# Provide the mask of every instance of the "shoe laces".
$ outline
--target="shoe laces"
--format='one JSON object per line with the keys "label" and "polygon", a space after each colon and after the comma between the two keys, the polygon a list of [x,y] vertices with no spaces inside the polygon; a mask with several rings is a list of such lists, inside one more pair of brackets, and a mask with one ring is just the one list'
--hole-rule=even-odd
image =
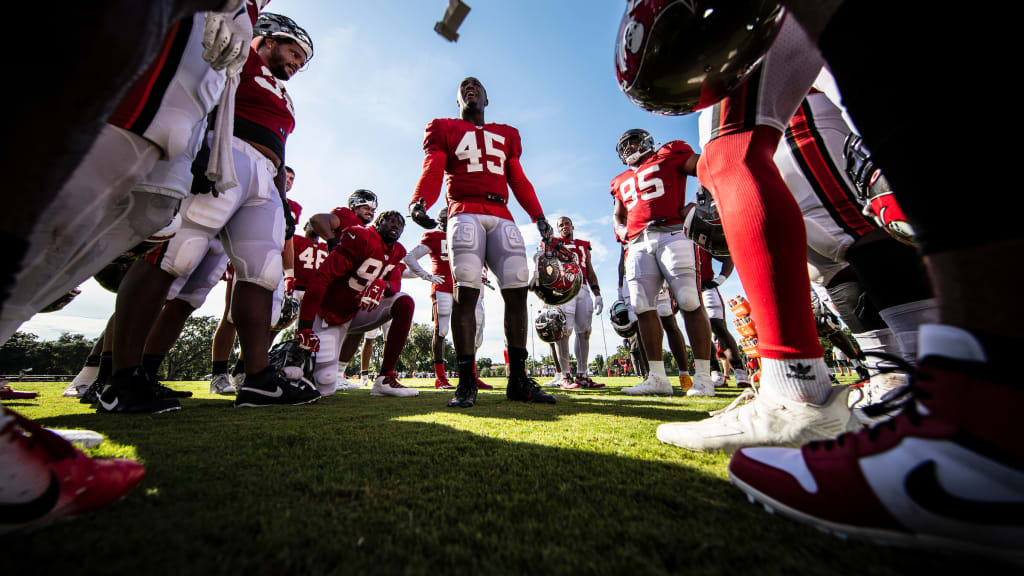
{"label": "shoe laces", "polygon": [[[906,416],[907,420],[915,427],[921,424],[922,415],[918,408],[918,399],[926,400],[932,398],[932,394],[916,385],[916,381],[929,381],[933,379],[930,375],[918,371],[914,365],[894,355],[870,351],[863,354],[877,357],[892,365],[879,365],[877,374],[900,372],[908,374],[907,384],[894,389],[885,394],[880,402],[859,409],[867,416],[876,417],[896,412]],[[813,451],[822,448],[827,451],[836,446],[843,446],[848,438],[865,432],[847,432],[834,439],[809,442],[808,447]],[[884,428],[894,432],[897,427],[897,417],[893,417],[874,425],[866,430],[866,436],[872,442],[876,441]]]}
{"label": "shoe laces", "polygon": [[387,385],[393,388],[405,388],[405,386],[400,383],[397,376],[392,372],[387,372],[384,376],[383,384]]}
{"label": "shoe laces", "polygon": [[729,405],[724,408],[708,412],[713,417],[729,413],[739,409],[739,407],[755,400],[758,394],[753,387],[749,388],[745,388],[742,393],[735,398]]}
{"label": "shoe laces", "polygon": [[75,459],[79,453],[73,446],[58,435],[43,428],[39,423],[29,419],[12,410],[5,408],[6,414],[11,417],[0,430],[0,437],[10,435],[9,442],[15,442],[19,440],[25,443],[29,451],[33,451],[37,446],[43,449],[52,460],[63,460],[70,457]]}

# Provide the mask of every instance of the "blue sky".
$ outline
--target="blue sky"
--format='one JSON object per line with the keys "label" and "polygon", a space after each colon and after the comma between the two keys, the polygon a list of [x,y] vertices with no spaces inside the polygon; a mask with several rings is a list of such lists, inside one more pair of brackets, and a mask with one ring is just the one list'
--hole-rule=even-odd
{"label": "blue sky", "polygon": [[[565,214],[574,220],[578,237],[593,241],[594,259],[607,308],[615,299],[617,248],[612,232],[609,181],[624,169],[613,148],[626,129],[637,127],[649,130],[660,143],[681,138],[697,149],[697,116],[665,117],[648,113],[631,104],[615,85],[614,44],[625,3],[620,0],[501,1],[467,0],[472,9],[462,26],[458,43],[449,43],[432,30],[443,14],[448,0],[416,0],[368,2],[273,0],[267,10],[289,16],[310,33],[316,50],[312,62],[286,84],[295,104],[297,126],[288,143],[286,162],[298,172],[291,196],[303,205],[303,218],[344,204],[352,189],[367,188],[377,192],[383,209],[405,210],[421,170],[423,128],[434,117],[457,117],[456,89],[462,78],[472,75],[482,80],[489,97],[486,120],[514,125],[521,133],[524,151],[521,161],[550,222]],[[82,286],[83,294],[61,312],[36,316],[21,328],[52,340],[62,331],[81,332],[92,338],[102,330],[115,298],[90,280]],[[499,293],[486,290],[487,326],[481,357],[502,358],[502,302]],[[416,322],[430,323],[429,289],[424,281],[410,279],[402,287],[416,298]],[[531,254],[540,238],[524,212],[513,202],[513,214],[523,230]],[[211,295],[199,314],[221,315],[223,283]],[[408,249],[418,243],[422,230],[410,221],[401,240]],[[601,329],[595,317],[590,355],[604,354]],[[720,291],[726,299],[742,292],[735,273]],[[602,313],[609,353],[620,342]],[[537,355],[548,348],[537,341]],[[535,315],[540,302],[531,295]],[[690,195],[697,183],[690,178]]]}

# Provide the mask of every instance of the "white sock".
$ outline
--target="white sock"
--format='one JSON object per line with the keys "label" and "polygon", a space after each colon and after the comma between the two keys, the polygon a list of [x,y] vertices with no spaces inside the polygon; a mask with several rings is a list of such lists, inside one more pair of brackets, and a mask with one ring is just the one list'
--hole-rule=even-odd
{"label": "white sock", "polygon": [[822,357],[803,359],[772,359],[762,357],[762,374],[760,382],[761,388],[792,400],[816,404],[822,404],[829,396],[831,389],[831,385],[828,368]]}
{"label": "white sock", "polygon": [[926,299],[894,306],[880,310],[879,314],[892,331],[898,342],[903,358],[909,362],[913,362],[917,355],[917,343],[919,327],[924,324],[934,323],[938,321],[938,312],[936,299]]}
{"label": "white sock", "polygon": [[980,342],[968,331],[955,326],[939,324],[921,325],[919,347],[919,354],[922,359],[930,355],[942,356],[963,361],[988,362],[988,355]]}
{"label": "white sock", "polygon": [[708,377],[710,374],[710,368],[711,364],[709,359],[702,360],[700,359],[694,359],[695,367],[695,377],[702,377],[700,376]]}
{"label": "white sock", "polygon": [[664,361],[648,361],[649,367],[649,373],[651,377],[656,377],[663,380],[667,380],[667,374],[664,365]]}

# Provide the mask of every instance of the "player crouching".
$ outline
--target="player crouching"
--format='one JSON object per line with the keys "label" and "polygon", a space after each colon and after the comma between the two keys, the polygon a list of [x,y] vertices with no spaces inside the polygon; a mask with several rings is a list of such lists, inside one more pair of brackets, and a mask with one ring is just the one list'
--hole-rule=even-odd
{"label": "player crouching", "polygon": [[375,396],[416,396],[418,391],[399,384],[395,371],[399,356],[406,342],[413,318],[414,302],[410,296],[399,291],[405,248],[397,241],[406,227],[404,217],[396,211],[387,211],[380,214],[371,228],[350,227],[343,230],[337,245],[311,279],[302,302],[297,335],[303,347],[318,354],[314,369],[314,379],[317,388],[324,397],[336,391],[340,346],[348,334],[362,334],[392,321],[385,343],[380,375],[376,379],[370,393]]}

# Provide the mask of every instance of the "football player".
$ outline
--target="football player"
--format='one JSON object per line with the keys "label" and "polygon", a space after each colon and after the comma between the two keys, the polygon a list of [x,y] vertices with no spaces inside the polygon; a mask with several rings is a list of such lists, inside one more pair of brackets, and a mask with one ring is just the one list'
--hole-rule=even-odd
{"label": "football player", "polygon": [[[431,230],[424,233],[420,243],[409,252],[404,261],[412,274],[431,283],[432,313],[435,328],[432,343],[433,362],[435,371],[435,389],[454,389],[447,379],[444,360],[445,340],[449,330],[453,305],[453,292],[454,286],[447,247],[446,231],[447,225],[447,206],[440,211],[437,220],[439,230]],[[476,350],[482,344],[483,328],[483,298],[479,298],[477,303]],[[429,273],[419,265],[418,260],[424,256],[430,256],[432,268]],[[477,379],[477,387],[481,389],[489,389],[493,387]]]}
{"label": "football player", "polygon": [[[124,279],[119,295],[114,348],[114,375],[110,378],[111,404],[117,394],[126,395],[144,375],[137,369],[156,308],[152,300],[161,301],[174,278],[188,276],[203,257],[210,238],[219,233],[234,270],[235,280],[232,297],[232,317],[237,329],[246,368],[245,384],[236,399],[236,407],[257,404],[250,396],[278,404],[303,404],[317,400],[316,391],[289,381],[269,365],[268,354],[273,292],[281,282],[283,265],[281,255],[286,237],[291,237],[291,212],[284,203],[286,173],[283,169],[287,135],[294,129],[293,105],[284,85],[314,54],[309,34],[287,17],[264,12],[254,26],[255,35],[241,74],[235,102],[234,135],[229,139],[238,185],[215,194],[203,193],[187,198],[181,208],[183,225],[154,265],[139,260]],[[209,184],[197,177],[192,186],[206,193]],[[128,399],[118,399],[118,405],[132,404]],[[211,145],[211,156],[220,149]]]}
{"label": "football player", "polygon": [[391,321],[384,348],[381,370],[372,387],[371,396],[416,397],[418,390],[404,387],[398,380],[395,370],[412,322],[414,303],[410,296],[400,291],[405,248],[397,241],[404,229],[404,217],[396,211],[385,211],[378,216],[373,226],[368,228],[357,226],[345,228],[337,245],[311,280],[302,303],[297,334],[303,347],[318,354],[314,370],[315,385],[322,395],[332,395],[336,390],[340,345],[348,334],[360,335]]}
{"label": "football player", "polygon": [[[576,256],[583,274],[584,289],[588,285],[591,290],[582,289],[569,303],[559,306],[566,318],[566,329],[557,343],[558,349],[558,359],[563,377],[561,387],[565,389],[590,388],[601,388],[605,385],[596,383],[588,376],[589,344],[593,315],[600,315],[604,308],[597,277],[592,265],[590,241],[574,238],[574,227],[570,218],[563,216],[556,222],[561,242]],[[576,337],[575,351],[577,360],[577,376],[572,378],[569,349],[569,339],[575,329]]]}
{"label": "football player", "polygon": [[495,274],[505,302],[505,327],[510,363],[507,398],[516,401],[554,403],[556,398],[544,392],[526,375],[527,289],[530,279],[523,238],[508,209],[509,188],[536,224],[544,241],[551,237],[553,231],[545,218],[533,187],[525,175],[520,162],[522,147],[518,130],[505,124],[486,123],[484,112],[489,100],[482,84],[477,78],[468,77],[460,82],[457,93],[460,118],[438,118],[428,124],[423,145],[426,155],[421,176],[409,207],[414,220],[431,227],[435,224],[425,212],[439,197],[443,180],[447,177],[448,228],[447,241],[455,284],[453,333],[458,363],[459,383],[450,407],[472,407],[476,400],[475,354],[474,345],[476,330],[475,310],[482,283],[482,272],[485,262]]}
{"label": "football player", "polygon": [[648,394],[671,395],[674,389],[665,372],[662,350],[663,330],[657,310],[658,293],[665,283],[683,314],[695,359],[696,371],[693,388],[707,395],[714,394],[710,378],[710,326],[702,304],[697,277],[695,246],[682,230],[686,175],[694,175],[699,156],[684,141],[672,141],[656,149],[653,138],[646,130],[630,129],[623,134],[616,147],[620,160],[629,168],[611,180],[610,190],[614,203],[613,219],[616,236],[629,244],[625,262],[625,277],[631,304],[637,315],[640,339],[647,356],[650,372],[647,379],[639,385],[622,390],[628,394]]}
{"label": "football player", "polygon": [[[727,257],[718,258],[722,263],[722,267],[717,277],[714,273],[712,256],[702,249],[698,249],[698,259],[703,303],[708,314],[711,329],[724,355],[722,357],[729,365],[733,372],[736,379],[737,386],[744,387],[749,387],[750,383],[736,342],[729,331],[726,323],[725,306],[718,288],[726,281],[734,269],[731,259]],[[723,384],[728,377],[723,378]]]}

